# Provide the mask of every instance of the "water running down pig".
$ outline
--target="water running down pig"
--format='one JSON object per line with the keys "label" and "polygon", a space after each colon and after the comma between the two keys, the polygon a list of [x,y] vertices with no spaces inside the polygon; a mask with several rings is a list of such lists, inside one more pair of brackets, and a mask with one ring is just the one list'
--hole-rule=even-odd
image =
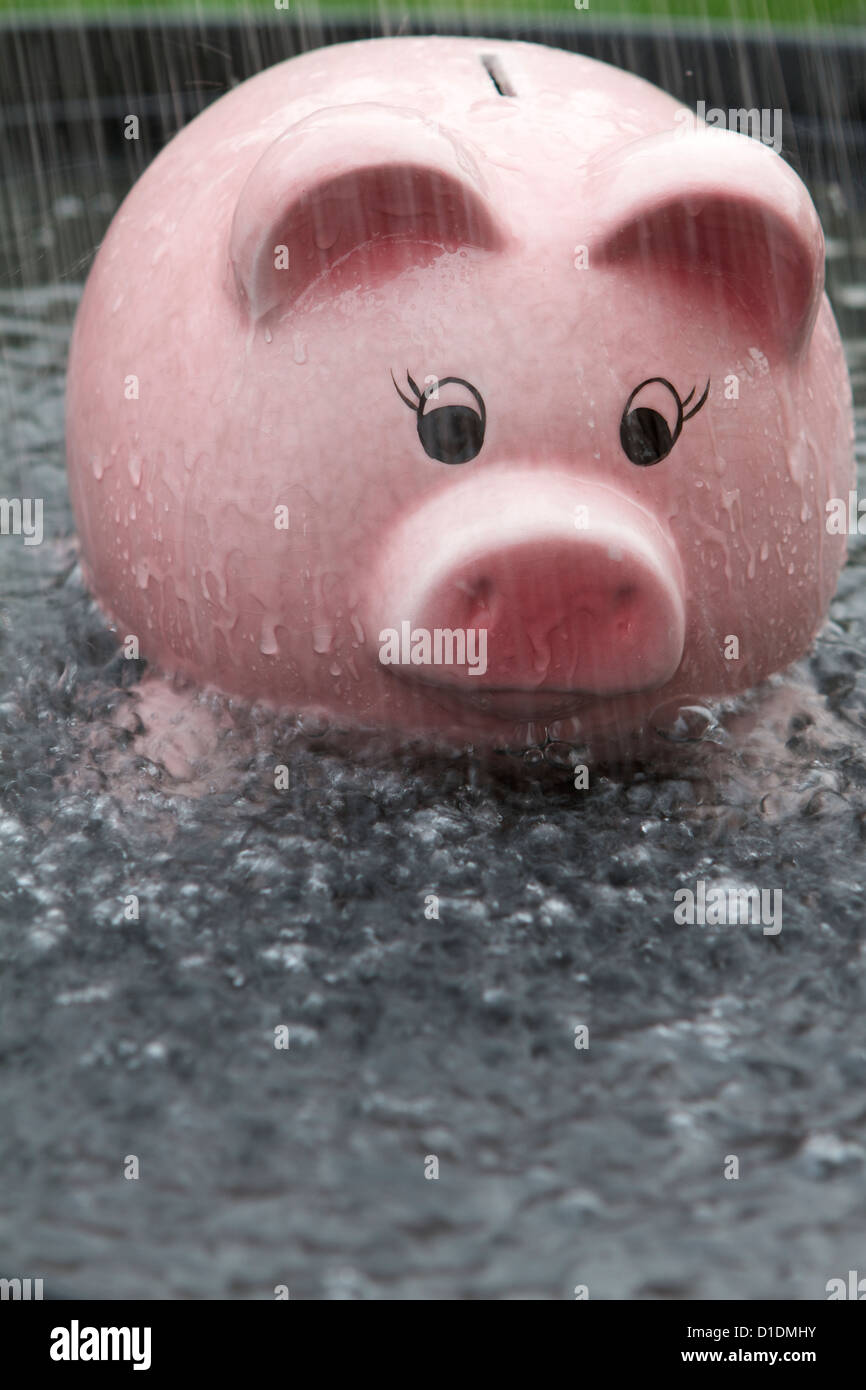
{"label": "water running down pig", "polygon": [[664,710],[748,688],[802,655],[825,617],[845,555],[845,537],[827,534],[826,502],[848,494],[854,472],[850,391],[838,332],[823,287],[823,232],[806,188],[780,156],[754,139],[705,127],[662,91],[605,64],[538,45],[469,39],[396,38],[318,49],[257,75],[208,108],[167,146],[125,199],[94,262],[75,324],[68,378],[68,469],[86,579],[121,637],[134,634],[147,661],[228,693],[353,725],[508,745],[556,722],[581,741],[643,735]]}

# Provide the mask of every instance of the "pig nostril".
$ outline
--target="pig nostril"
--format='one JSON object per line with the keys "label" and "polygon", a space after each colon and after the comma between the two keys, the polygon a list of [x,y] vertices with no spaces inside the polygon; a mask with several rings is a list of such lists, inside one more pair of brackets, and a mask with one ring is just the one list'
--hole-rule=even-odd
{"label": "pig nostril", "polygon": [[475,582],[472,591],[472,596],[479,604],[488,605],[492,596],[493,590],[492,582],[486,578],[482,578]]}
{"label": "pig nostril", "polygon": [[618,589],[614,597],[614,606],[621,609],[632,604],[635,594],[635,587],[631,584]]}
{"label": "pig nostril", "polygon": [[486,577],[458,581],[457,586],[466,596],[469,601],[485,604],[489,601],[493,588],[492,582]]}

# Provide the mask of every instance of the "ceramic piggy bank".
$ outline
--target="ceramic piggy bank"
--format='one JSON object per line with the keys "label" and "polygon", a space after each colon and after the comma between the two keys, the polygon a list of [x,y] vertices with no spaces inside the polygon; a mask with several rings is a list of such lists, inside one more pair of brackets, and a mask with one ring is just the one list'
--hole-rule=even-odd
{"label": "ceramic piggy bank", "polygon": [[121,637],[137,636],[142,658],[208,686],[349,727],[371,726],[507,745],[556,725],[585,742],[647,731],[663,710],[744,689],[802,655],[825,616],[844,557],[845,538],[827,532],[827,500],[847,496],[852,476],[852,411],[842,347],[823,288],[823,233],[804,184],[772,149],[739,133],[708,128],[672,98],[633,76],[586,58],[526,43],[399,37],[315,50],[256,76],[214,103],[167,146],[124,201],[94,262],[74,329],[68,385],[68,461],[86,578]]}

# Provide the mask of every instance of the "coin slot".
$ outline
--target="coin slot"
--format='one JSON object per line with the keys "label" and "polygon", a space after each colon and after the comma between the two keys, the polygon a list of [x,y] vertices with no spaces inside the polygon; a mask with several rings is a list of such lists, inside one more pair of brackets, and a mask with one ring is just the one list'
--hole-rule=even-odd
{"label": "coin slot", "polygon": [[515,97],[516,93],[504,70],[500,58],[494,54],[480,54],[480,60],[496,90],[502,97]]}

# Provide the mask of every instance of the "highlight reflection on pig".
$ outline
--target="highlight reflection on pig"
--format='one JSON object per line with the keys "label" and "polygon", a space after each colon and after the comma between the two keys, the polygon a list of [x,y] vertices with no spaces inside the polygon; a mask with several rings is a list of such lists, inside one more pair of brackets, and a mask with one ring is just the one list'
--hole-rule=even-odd
{"label": "highlight reflection on pig", "polygon": [[412,37],[316,50],[256,76],[210,107],[165,149],[123,203],[94,264],[76,322],[69,373],[67,457],[87,579],[121,634],[136,634],[146,659],[232,693],[334,721],[509,743],[558,720],[584,739],[642,731],[659,710],[748,687],[802,655],[827,611],[846,545],[824,527],[826,500],[847,495],[853,470],[850,394],[837,330],[823,288],[823,234],[806,189],[784,161],[756,140],[683,122],[684,107],[641,80],[585,58],[526,44]]}

